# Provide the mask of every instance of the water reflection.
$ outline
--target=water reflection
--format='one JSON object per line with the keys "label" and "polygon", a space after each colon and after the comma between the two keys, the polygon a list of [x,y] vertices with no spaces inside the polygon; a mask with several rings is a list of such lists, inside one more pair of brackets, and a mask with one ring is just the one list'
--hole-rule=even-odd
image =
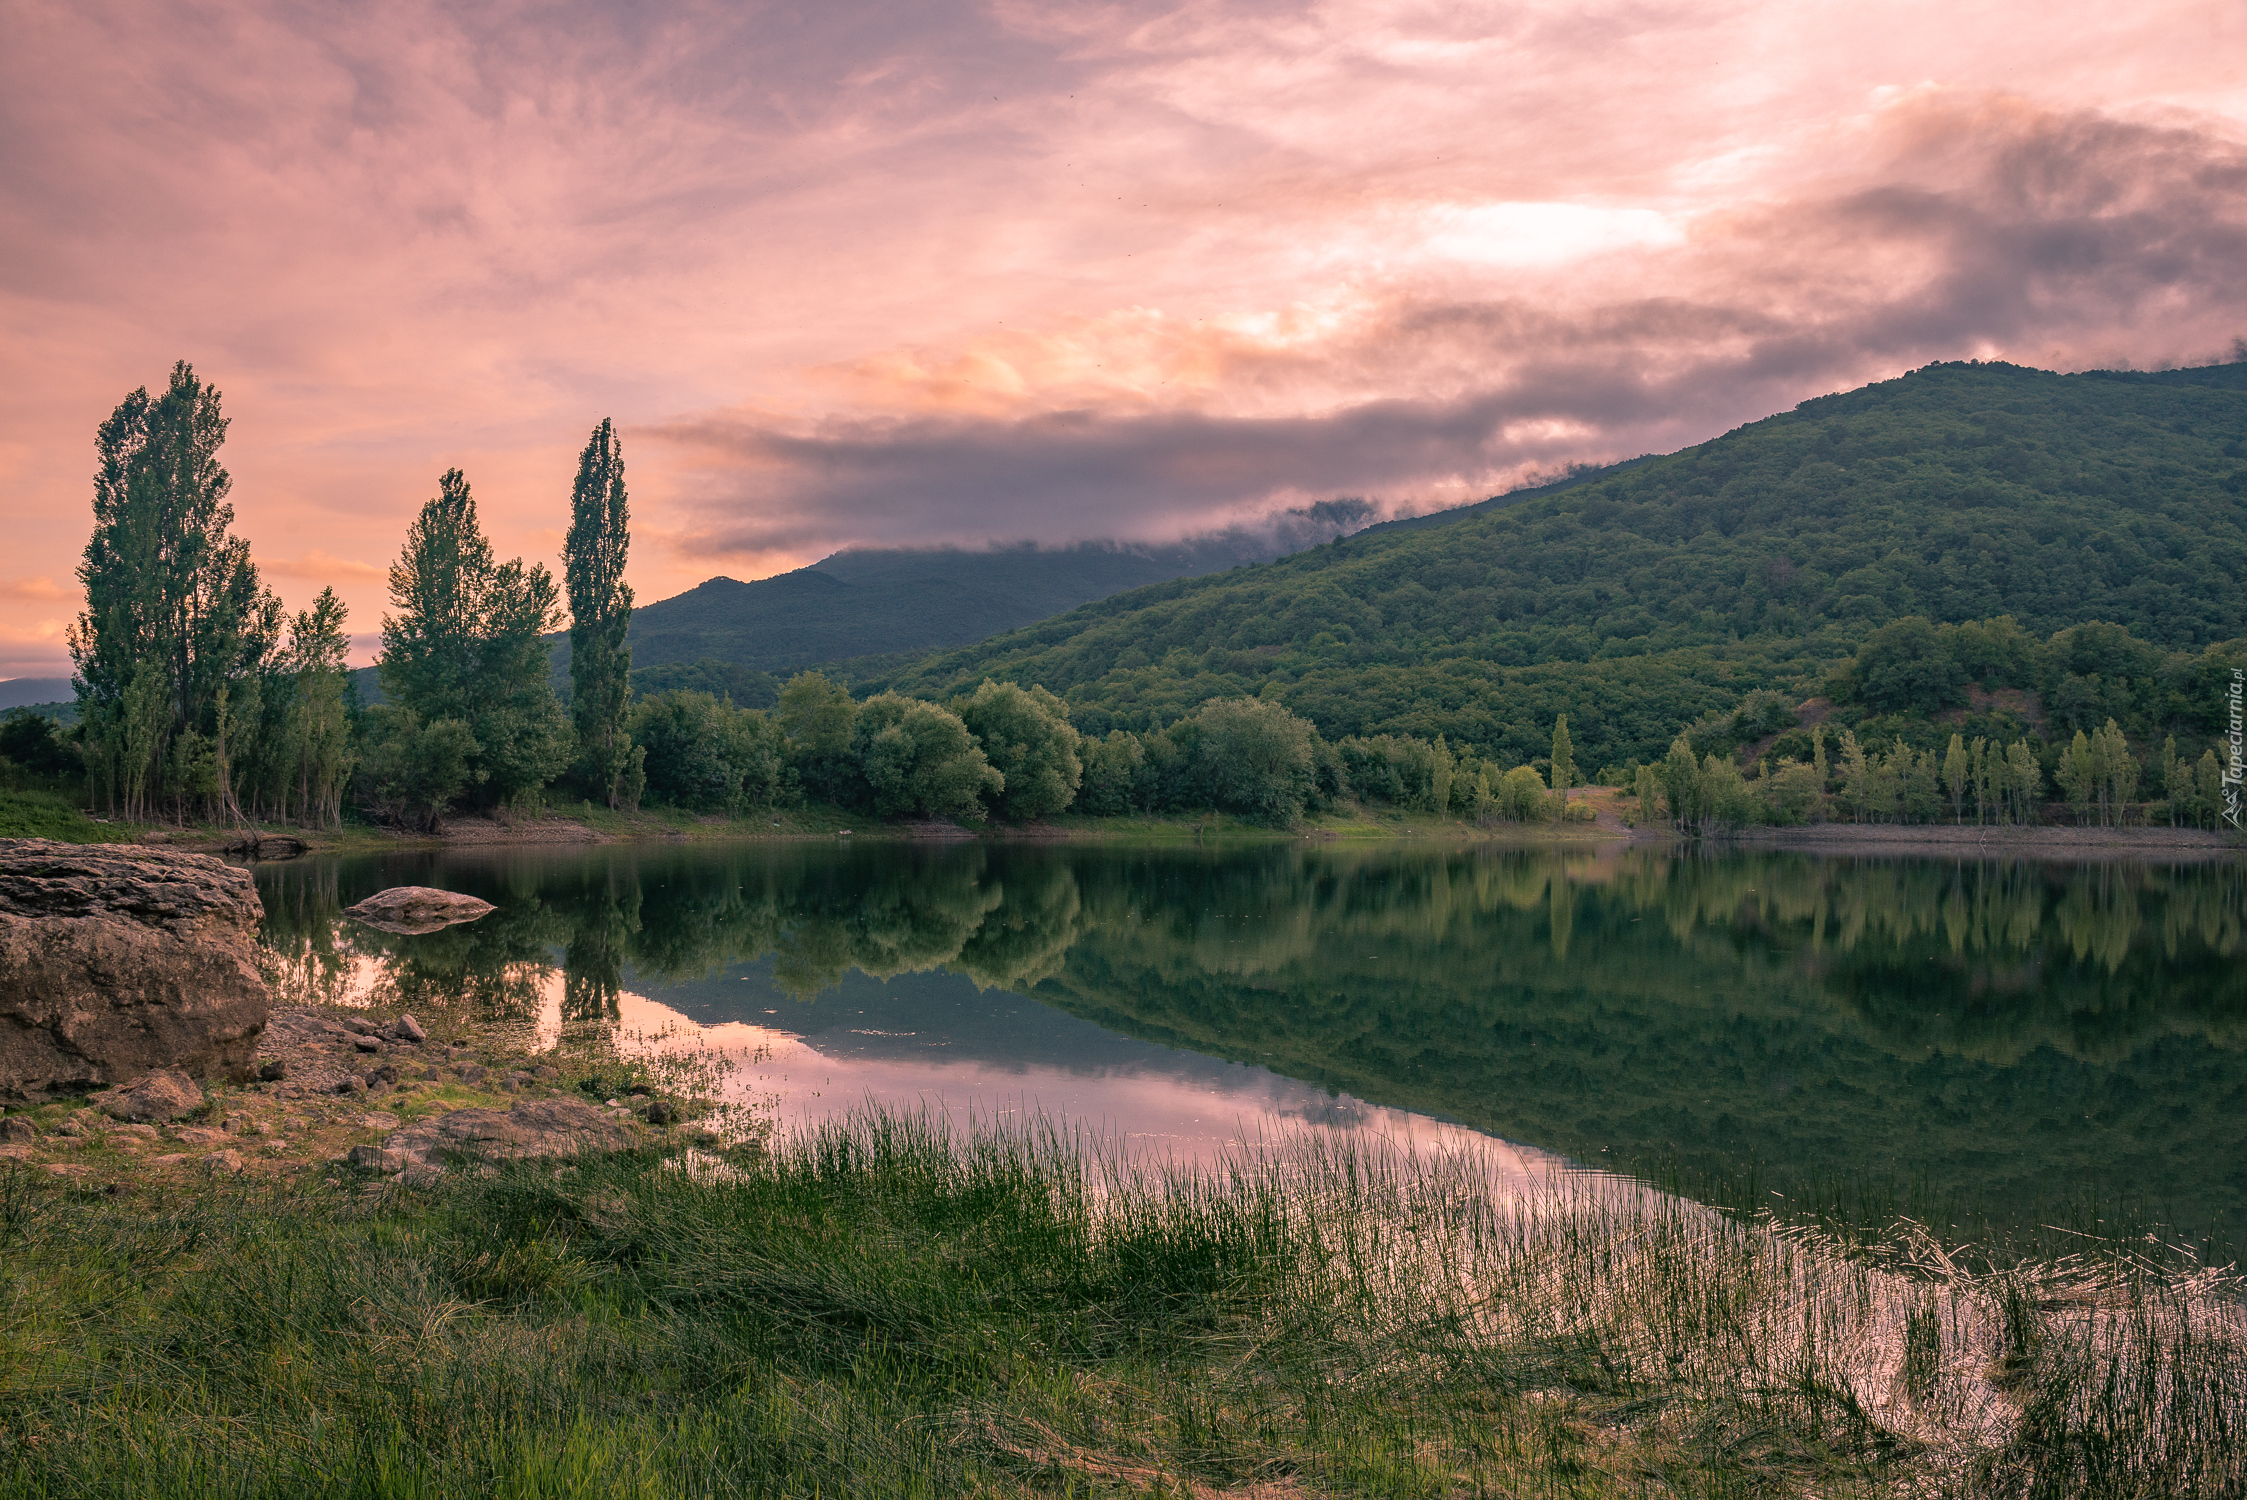
{"label": "water reflection", "polygon": [[[1025,1081],[1046,1107],[1222,1116],[1276,1120],[1335,1096],[1409,1118],[1436,1116],[1603,1166],[1729,1171],[1753,1161],[1776,1180],[1900,1173],[2020,1215],[2090,1184],[2132,1188],[2187,1223],[2237,1215],[2247,1197],[2247,950],[2240,867],[1821,859],[1813,856],[1265,848],[1226,854],[970,845],[609,849],[296,862],[259,868],[271,940],[296,988],[324,996],[375,988],[383,1002],[432,1009],[459,1003],[520,1024],[619,1024],[633,1006],[758,1032],[793,1071],[909,1095]],[[417,938],[338,928],[342,904],[408,881],[470,891],[499,908],[480,922]]]}

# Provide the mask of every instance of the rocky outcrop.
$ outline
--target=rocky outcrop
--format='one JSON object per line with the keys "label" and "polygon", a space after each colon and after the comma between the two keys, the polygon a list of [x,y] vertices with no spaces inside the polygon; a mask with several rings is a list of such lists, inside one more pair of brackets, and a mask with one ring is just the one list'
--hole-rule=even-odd
{"label": "rocky outcrop", "polygon": [[267,1018],[271,998],[256,962],[256,932],[263,911],[249,874],[208,856],[138,846],[65,844],[46,840],[0,840],[0,1099],[21,1103],[138,1080],[159,1069],[175,1069],[196,1077],[245,1079]]}
{"label": "rocky outcrop", "polygon": [[184,1073],[170,1069],[159,1069],[131,1085],[124,1085],[92,1095],[88,1101],[113,1118],[130,1123],[168,1122],[180,1119],[202,1107],[205,1098],[200,1088]]}
{"label": "rocky outcrop", "polygon": [[380,930],[408,935],[432,932],[456,923],[475,920],[495,909],[491,904],[464,894],[425,887],[413,886],[386,889],[346,909],[344,914]]}
{"label": "rocky outcrop", "polygon": [[523,1101],[505,1110],[472,1108],[450,1112],[391,1134],[378,1146],[356,1146],[346,1159],[351,1165],[370,1170],[406,1173],[410,1181],[435,1176],[450,1163],[464,1161],[487,1163],[531,1158],[560,1157],[625,1149],[645,1136],[629,1115],[562,1098]]}

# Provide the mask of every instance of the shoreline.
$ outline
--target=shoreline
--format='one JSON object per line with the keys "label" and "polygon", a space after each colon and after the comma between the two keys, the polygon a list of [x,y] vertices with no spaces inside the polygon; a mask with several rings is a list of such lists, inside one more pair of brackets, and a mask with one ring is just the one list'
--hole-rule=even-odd
{"label": "shoreline", "polygon": [[739,818],[658,808],[629,813],[551,809],[530,816],[463,816],[435,835],[355,824],[331,831],[256,825],[239,828],[120,824],[84,816],[81,829],[39,833],[69,842],[122,842],[222,855],[247,832],[286,836],[307,846],[299,857],[418,850],[581,848],[619,844],[786,843],[822,842],[1181,845],[1446,843],[1452,845],[1630,847],[1686,844],[1813,853],[1989,858],[2217,860],[2247,855],[2247,838],[2230,833],[2153,827],[1985,826],[1824,823],[1789,827],[1750,826],[1694,841],[1665,827],[1634,827],[1623,818],[1619,791],[1597,787],[1575,801],[1595,810],[1595,822],[1481,825],[1416,812],[1356,809],[1312,815],[1291,828],[1275,828],[1224,815],[1101,818],[1064,816],[1021,825],[970,825],[923,818],[874,823],[824,804]]}

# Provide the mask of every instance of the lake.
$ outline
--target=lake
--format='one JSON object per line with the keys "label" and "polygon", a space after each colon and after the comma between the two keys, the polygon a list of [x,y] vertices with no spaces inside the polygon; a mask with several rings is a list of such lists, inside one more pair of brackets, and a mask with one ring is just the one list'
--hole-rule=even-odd
{"label": "lake", "polygon": [[[1203,1157],[1233,1141],[1301,1129],[1365,1131],[1426,1142],[1491,1137],[1523,1173],[1575,1165],[1686,1186],[1727,1201],[1889,1193],[1899,1208],[2027,1227],[2090,1199],[2152,1216],[2183,1234],[2231,1233],[2247,1204],[2247,873],[2240,864],[2038,863],[1628,849],[1344,849],[1305,843],[1225,849],[866,843],[426,851],[259,864],[268,942],[283,956],[291,992],[428,1013],[459,1005],[550,1037],[565,1025],[684,1033],[737,1059],[736,1086],[796,1125],[872,1102],[990,1119],[1042,1111],[1142,1148]],[[414,938],[386,935],[340,918],[342,906],[400,883],[466,890],[499,908],[481,921]]]}

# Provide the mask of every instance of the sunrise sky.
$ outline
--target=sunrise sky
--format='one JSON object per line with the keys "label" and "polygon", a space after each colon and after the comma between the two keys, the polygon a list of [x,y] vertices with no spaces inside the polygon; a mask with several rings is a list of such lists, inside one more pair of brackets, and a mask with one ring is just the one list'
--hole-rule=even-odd
{"label": "sunrise sky", "polygon": [[2247,7],[2234,0],[1886,0],[1576,4],[573,4],[9,2],[0,6],[0,504],[0,677],[65,675],[98,421],[181,357],[225,392],[238,531],[292,609],[332,582],[371,634],[404,526],[449,465],[466,469],[500,553],[557,560],[577,448],[603,415],[622,427],[636,515],[632,581],[646,603],[718,573],[760,577],[849,545],[1172,537],[1339,493],[1413,511],[1475,499],[1564,464],[1674,448],[1817,395],[1941,358],[1996,357],[2057,368],[2208,362],[2247,333]]}

